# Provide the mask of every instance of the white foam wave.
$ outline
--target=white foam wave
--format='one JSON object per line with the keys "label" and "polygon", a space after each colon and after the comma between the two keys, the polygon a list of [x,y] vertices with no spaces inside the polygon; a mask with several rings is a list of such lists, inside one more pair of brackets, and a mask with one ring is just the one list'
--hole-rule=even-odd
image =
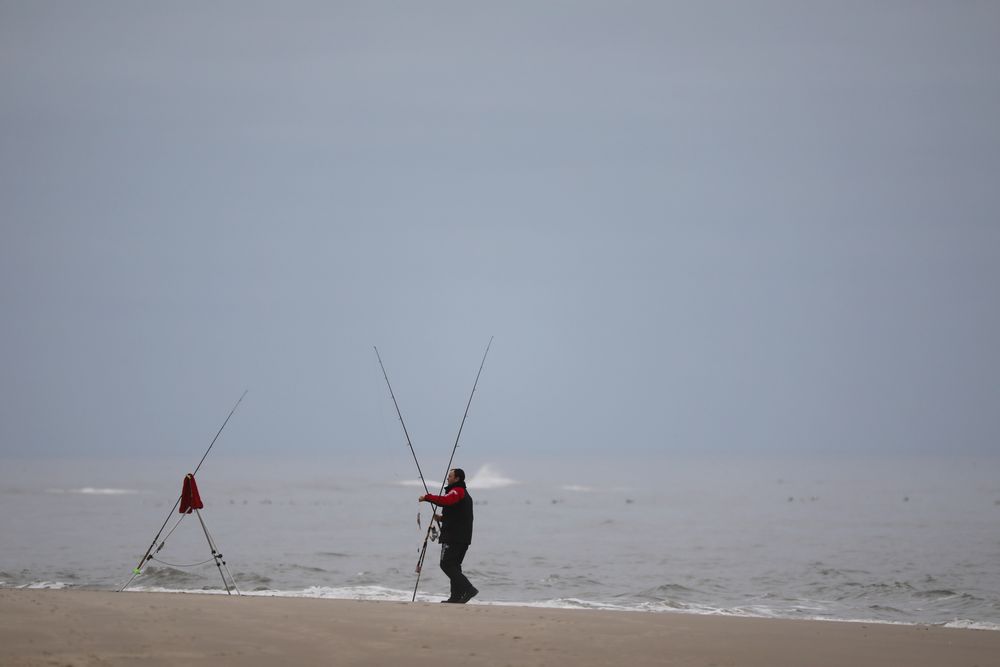
{"label": "white foam wave", "polygon": [[[685,605],[681,608],[660,602],[649,602],[636,605],[626,605],[575,598],[559,598],[539,601],[496,601],[474,600],[471,604],[552,609],[566,609],[658,613],[672,613],[750,618],[792,619],[833,622],[860,623],[878,625],[918,626],[925,624],[873,619],[847,619],[816,615],[795,615],[761,606],[730,608],[720,608],[703,605]],[[396,589],[374,585],[335,587],[312,586],[301,590],[274,590],[242,591],[243,595],[263,597],[281,597],[406,602],[411,600],[412,591]],[[134,592],[159,592],[201,594],[225,594],[225,589],[207,589],[192,590],[136,586],[127,590]],[[991,623],[957,619],[942,626],[952,628],[1000,631],[1000,625]],[[442,601],[445,597],[420,593],[417,597],[418,602]],[[46,587],[41,584],[34,584],[29,587]],[[57,583],[50,587],[66,587]]]}
{"label": "white foam wave", "polygon": [[[486,463],[475,474],[468,477],[467,483],[471,490],[482,489],[494,489],[505,488],[519,483],[515,480],[507,477],[492,464]],[[399,486],[422,488],[423,484],[419,478],[394,482]],[[438,482],[427,480],[427,486],[435,493],[442,485]]]}
{"label": "white foam wave", "polygon": [[28,583],[18,587],[24,589],[48,589],[57,590],[67,588],[69,584],[62,582],[56,582],[43,581],[39,582]]}
{"label": "white foam wave", "polygon": [[[130,586],[123,592],[136,593],[169,593],[192,594],[205,594],[210,595],[227,594],[226,589],[180,589],[157,586]],[[244,595],[256,595],[260,593],[252,591],[251,593],[240,591]]]}
{"label": "white foam wave", "polygon": [[493,464],[487,463],[482,466],[468,481],[469,487],[473,489],[492,489],[505,488],[517,484],[518,482],[505,476],[502,472],[495,468]]}
{"label": "white foam wave", "polygon": [[[301,590],[284,590],[274,589],[247,591],[241,591],[242,595],[265,597],[314,598],[327,599],[383,601],[410,601],[413,592],[373,585],[339,587],[311,586]],[[134,586],[127,589],[132,592],[153,592],[203,594],[226,594],[224,589],[180,589],[155,586]],[[420,594],[417,601],[437,601],[445,598],[442,596],[431,596]]]}
{"label": "white foam wave", "polygon": [[[394,483],[399,486],[423,488],[423,483],[419,478],[414,480],[402,480]],[[428,488],[434,490],[439,489],[441,485],[436,482],[428,480],[427,483]]]}
{"label": "white foam wave", "polygon": [[583,492],[585,493],[594,491],[593,487],[586,486],[582,485],[570,484],[561,486],[560,488],[567,491],[579,492]]}
{"label": "white foam wave", "polygon": [[944,624],[943,627],[951,628],[1000,631],[1000,624],[981,622],[963,619],[957,619]]}
{"label": "white foam wave", "polygon": [[76,489],[47,489],[45,493],[58,494],[71,494],[94,495],[130,495],[140,493],[136,490],[131,489],[109,488],[84,487]]}
{"label": "white foam wave", "polygon": [[312,586],[300,591],[274,591],[273,594],[290,597],[310,597],[330,599],[348,599],[394,601],[410,601],[413,592],[373,585],[365,585],[363,586],[333,587]]}
{"label": "white foam wave", "polygon": [[501,606],[524,606],[536,608],[561,609],[586,609],[616,611],[637,611],[636,607],[631,607],[615,604],[584,600],[576,598],[561,598],[557,599],[532,602],[490,602],[490,604]]}
{"label": "white foam wave", "polygon": [[[681,608],[658,602],[642,603],[638,605],[625,605],[585,600],[574,598],[562,598],[550,600],[533,602],[479,602],[483,604],[506,606],[524,606],[536,608],[569,609],[586,609],[631,612],[692,614],[697,615],[773,619],[792,619],[829,622],[856,623],[876,625],[918,626],[927,624],[877,619],[864,619],[836,618],[814,614],[804,615],[792,615],[785,611],[759,606],[736,608],[718,608],[705,605],[686,604]],[[959,619],[942,625],[943,627],[995,631],[1000,631],[1000,624]]]}

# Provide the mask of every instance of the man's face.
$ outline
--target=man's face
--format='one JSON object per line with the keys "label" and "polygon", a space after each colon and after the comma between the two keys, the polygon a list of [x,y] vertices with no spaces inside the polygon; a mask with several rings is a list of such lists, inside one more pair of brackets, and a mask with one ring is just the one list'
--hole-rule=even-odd
{"label": "man's face", "polygon": [[459,480],[458,479],[454,471],[455,470],[450,470],[448,474],[447,481],[449,485],[455,483]]}

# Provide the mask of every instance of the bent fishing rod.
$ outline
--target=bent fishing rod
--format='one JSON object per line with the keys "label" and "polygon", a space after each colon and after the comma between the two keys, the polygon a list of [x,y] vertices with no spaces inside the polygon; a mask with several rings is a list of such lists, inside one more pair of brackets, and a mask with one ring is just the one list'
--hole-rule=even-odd
{"label": "bent fishing rod", "polygon": [[[469,411],[487,355],[493,340],[492,335],[485,351],[471,392],[465,410],[443,479],[439,495],[443,495],[449,473]],[[415,570],[417,577],[412,595],[411,602],[415,600],[428,544],[434,525],[435,510],[428,526]]]}
{"label": "bent fishing rod", "polygon": [[[183,496],[183,491],[173,506],[151,544],[132,572],[132,577],[118,591],[123,592],[141,572],[144,565],[153,558],[154,554],[153,550],[163,531],[174,512],[179,505]],[[248,389],[242,394],[222,424],[194,471],[191,475],[193,476],[197,473],[224,429],[247,393]],[[156,552],[163,548],[166,540],[165,539]]]}

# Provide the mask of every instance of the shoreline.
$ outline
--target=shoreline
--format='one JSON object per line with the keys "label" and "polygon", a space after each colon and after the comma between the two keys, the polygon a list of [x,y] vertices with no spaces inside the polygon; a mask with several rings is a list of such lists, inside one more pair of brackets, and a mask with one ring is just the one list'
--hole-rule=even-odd
{"label": "shoreline", "polygon": [[232,596],[135,591],[131,594],[73,589],[0,589],[0,663],[14,665],[167,664],[273,664],[277,659],[299,664],[442,664],[485,665],[728,664],[768,667],[779,664],[879,666],[998,665],[1000,633],[988,630],[848,621],[779,619],[682,613],[620,613],[616,611],[487,604],[453,605],[257,595]]}
{"label": "shoreline", "polygon": [[[675,608],[657,609],[616,605],[608,603],[566,600],[563,604],[548,601],[540,602],[481,600],[475,599],[471,605],[581,611],[595,611],[613,613],[672,614],[729,618],[743,618],[767,620],[849,623],[911,627],[933,627],[1000,632],[1000,624],[984,621],[957,618],[950,621],[935,622],[899,621],[881,619],[841,618],[817,616],[789,616],[746,613],[722,609],[706,611]],[[267,591],[242,591],[241,596],[301,599],[337,600],[366,602],[411,602],[406,597],[353,597],[330,595],[311,595],[295,591]],[[145,588],[137,586],[124,591],[130,593],[153,593],[207,595],[226,595],[224,589],[189,590],[154,587]],[[415,603],[437,603],[446,596],[437,596],[441,599],[424,597],[426,599],[417,599]],[[88,590],[98,592],[114,592],[103,589],[66,588],[52,590]]]}
{"label": "shoreline", "polygon": [[[622,612],[653,614],[673,614],[729,618],[744,618],[768,620],[849,623],[911,627],[931,627],[1000,632],[1000,624],[988,621],[979,621],[962,618],[954,618],[948,621],[902,621],[872,618],[840,618],[829,616],[797,616],[746,612],[742,610],[716,609],[647,608],[581,600],[568,598],[563,601],[551,601],[533,602],[529,601],[475,600],[474,605],[539,609],[560,609],[581,611]],[[372,594],[341,595],[311,594],[294,590],[265,590],[241,591],[241,596],[273,598],[335,600],[366,602],[410,602],[408,592],[384,589],[388,593],[382,596]],[[92,592],[118,592],[116,588],[84,587],[58,582],[41,582],[34,584],[4,586],[0,581],[0,590],[66,590]],[[177,589],[155,586],[133,586],[123,592],[132,593],[143,593],[226,596],[224,589]],[[433,596],[423,595],[423,599],[418,599],[416,603],[434,603],[443,600],[445,596]]]}

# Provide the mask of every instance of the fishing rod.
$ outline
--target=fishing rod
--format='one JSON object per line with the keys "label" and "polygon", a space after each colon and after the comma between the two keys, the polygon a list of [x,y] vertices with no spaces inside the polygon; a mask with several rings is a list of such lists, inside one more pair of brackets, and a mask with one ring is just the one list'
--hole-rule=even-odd
{"label": "fishing rod", "polygon": [[[141,572],[144,565],[153,558],[154,554],[153,550],[163,531],[173,514],[179,505],[183,496],[183,491],[178,498],[152,542],[150,546],[140,560],[138,564],[132,571],[132,576],[122,587],[119,592],[124,591]],[[230,419],[248,392],[248,388],[243,393],[232,409],[214,437],[205,453],[199,462],[191,476],[197,473],[202,465]],[[162,549],[166,541],[165,538],[156,551]]]}
{"label": "fishing rod", "polygon": [[[443,479],[439,495],[443,495],[444,490],[447,483],[447,479],[459,442],[478,383],[488,353],[493,340],[492,335],[485,351],[471,392],[466,407]],[[427,548],[431,535],[434,524],[434,515],[432,515],[421,549],[418,561],[415,570],[417,577],[411,599],[411,602],[415,600]]]}
{"label": "fishing rod", "polygon": [[375,351],[392,399],[400,422],[410,450],[417,468],[425,493],[429,494],[429,490],[415,453],[414,449],[399,407],[395,397],[384,366],[376,346],[373,347]]}

